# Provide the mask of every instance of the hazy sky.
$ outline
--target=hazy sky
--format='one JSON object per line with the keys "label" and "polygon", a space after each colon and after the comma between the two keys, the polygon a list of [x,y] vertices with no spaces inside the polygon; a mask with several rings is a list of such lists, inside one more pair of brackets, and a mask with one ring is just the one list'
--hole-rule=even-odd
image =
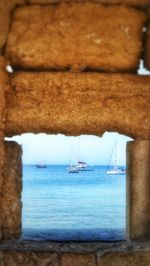
{"label": "hazy sky", "polygon": [[[23,148],[23,164],[35,164],[39,163],[52,164],[63,164],[76,163],[78,159],[85,161],[89,164],[93,165],[96,164],[103,164],[107,165],[114,145],[116,141],[118,147],[117,152],[118,164],[125,165],[126,161],[126,142],[132,139],[125,136],[114,133],[106,133],[101,137],[91,136],[71,137],[67,137],[63,135],[53,135],[39,134],[35,135],[30,133],[31,134],[24,134],[20,136],[13,137],[12,139],[17,141]],[[143,62],[141,61],[139,70],[138,72],[139,74],[150,75],[150,72],[143,68]]]}
{"label": "hazy sky", "polygon": [[67,137],[61,134],[55,135],[38,134],[36,135],[30,133],[28,134],[24,134],[20,136],[16,136],[11,138],[21,144],[23,148],[23,164],[35,164],[39,163],[54,164],[64,164],[75,163],[79,160],[83,160],[92,165],[97,164],[108,164],[112,150],[116,141],[117,141],[117,152],[118,164],[125,165],[125,156],[126,142],[132,139],[116,133],[106,133],[101,137],[83,135],[79,137]]}

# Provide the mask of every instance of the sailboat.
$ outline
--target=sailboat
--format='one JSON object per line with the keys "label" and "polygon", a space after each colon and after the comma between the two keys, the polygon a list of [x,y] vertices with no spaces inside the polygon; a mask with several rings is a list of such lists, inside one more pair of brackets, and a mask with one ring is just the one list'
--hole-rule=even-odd
{"label": "sailboat", "polygon": [[68,173],[79,173],[79,171],[77,167],[75,166],[77,165],[71,165],[68,169]]}
{"label": "sailboat", "polygon": [[70,154],[70,161],[69,165],[70,165],[68,169],[67,167],[68,173],[78,173],[82,171],[94,171],[93,167],[92,167],[85,162],[79,160],[79,156],[80,144],[80,137],[78,140],[77,155],[77,160],[76,164],[72,165],[71,163],[72,159],[72,156],[73,146],[72,146]]}
{"label": "sailboat", "polygon": [[87,165],[87,163],[82,161],[78,161],[77,166],[76,164],[76,168],[80,171],[94,171],[94,170],[91,166]]}
{"label": "sailboat", "polygon": [[[107,174],[110,175],[125,175],[126,173],[126,172],[125,168],[121,167],[118,167],[117,162],[117,142],[116,142],[113,148],[110,158],[109,163],[107,169]],[[114,164],[112,168],[110,165],[110,164],[112,160],[112,158],[114,155]]]}
{"label": "sailboat", "polygon": [[77,167],[75,166],[77,165],[72,164],[72,157],[73,149],[73,145],[72,145],[70,153],[69,167],[67,167],[67,172],[70,173],[76,173],[74,174],[79,173],[79,171]]}

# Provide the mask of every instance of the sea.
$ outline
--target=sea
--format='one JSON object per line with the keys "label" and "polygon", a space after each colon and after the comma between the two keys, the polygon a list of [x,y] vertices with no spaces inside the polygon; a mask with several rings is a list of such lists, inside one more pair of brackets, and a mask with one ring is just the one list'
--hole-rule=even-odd
{"label": "sea", "polygon": [[93,171],[84,171],[77,173],[67,173],[67,165],[49,165],[45,168],[37,168],[36,165],[23,165],[23,179],[22,202],[23,206],[22,211],[22,240],[51,241],[121,241],[125,239],[125,226],[126,214],[125,210],[126,184],[126,179],[125,175],[107,175],[106,170],[107,166],[93,166]]}

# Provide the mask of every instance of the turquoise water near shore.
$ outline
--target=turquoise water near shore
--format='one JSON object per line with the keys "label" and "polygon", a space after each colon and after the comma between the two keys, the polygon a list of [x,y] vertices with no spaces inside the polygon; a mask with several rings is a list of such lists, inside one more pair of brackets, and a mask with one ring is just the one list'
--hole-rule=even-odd
{"label": "turquoise water near shore", "polygon": [[94,166],[94,171],[86,172],[81,172],[77,174],[69,174],[66,170],[67,166],[61,165],[48,165],[47,168],[38,168],[34,165],[23,165],[23,185],[22,200],[23,204],[22,219],[22,238],[28,240],[43,240],[66,241],[72,240],[77,241],[97,241],[101,240],[106,241],[114,241],[123,240],[125,236],[125,179],[125,175],[112,176],[106,174],[106,166]]}

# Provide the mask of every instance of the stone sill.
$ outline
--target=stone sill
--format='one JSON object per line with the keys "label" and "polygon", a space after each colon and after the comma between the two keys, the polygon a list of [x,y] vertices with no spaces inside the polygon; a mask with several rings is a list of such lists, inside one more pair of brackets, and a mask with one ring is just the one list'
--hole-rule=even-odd
{"label": "stone sill", "polygon": [[102,254],[106,252],[120,252],[122,253],[140,251],[150,251],[150,240],[137,241],[133,241],[107,242],[59,242],[39,241],[34,241],[10,240],[12,241],[7,241],[1,242],[0,247],[0,251],[21,251],[26,252],[24,251],[38,252],[38,251],[42,252],[46,251],[60,253],[74,253],[79,254],[96,253],[100,253]]}

